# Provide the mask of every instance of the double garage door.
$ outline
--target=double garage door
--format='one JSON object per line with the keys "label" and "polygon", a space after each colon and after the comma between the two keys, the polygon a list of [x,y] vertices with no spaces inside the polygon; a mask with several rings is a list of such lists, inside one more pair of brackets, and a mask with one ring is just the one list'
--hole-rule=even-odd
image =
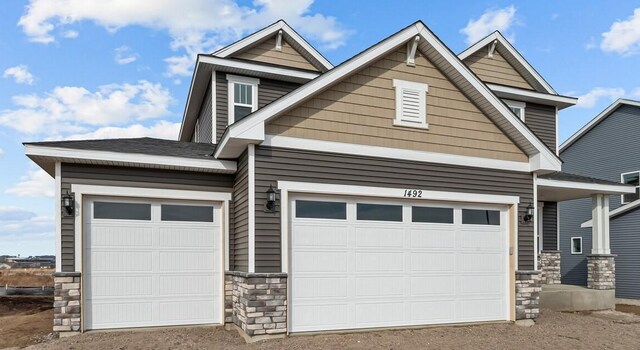
{"label": "double garage door", "polygon": [[221,305],[222,301],[221,218],[219,204],[203,202],[174,202],[147,200],[103,198],[96,197],[84,202],[84,267],[84,329],[96,329],[216,323],[222,322]]}
{"label": "double garage door", "polygon": [[391,201],[347,198],[299,197],[291,200],[291,267],[290,330],[294,332],[488,321],[508,320],[508,251],[506,207],[448,204],[427,204],[421,201]]}

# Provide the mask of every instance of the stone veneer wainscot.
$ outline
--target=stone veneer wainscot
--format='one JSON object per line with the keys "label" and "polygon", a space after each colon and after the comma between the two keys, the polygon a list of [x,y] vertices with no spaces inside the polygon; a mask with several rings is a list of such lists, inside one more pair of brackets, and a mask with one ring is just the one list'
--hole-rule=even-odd
{"label": "stone veneer wainscot", "polygon": [[556,250],[545,250],[540,253],[539,258],[539,268],[541,272],[541,284],[561,284],[561,252]]}
{"label": "stone veneer wainscot", "polygon": [[607,254],[609,255],[587,255],[587,268],[588,272],[587,281],[587,287],[591,289],[604,290],[611,290],[615,289],[616,278],[615,277],[615,255]]}
{"label": "stone veneer wainscot", "polygon": [[540,283],[540,271],[516,271],[515,291],[516,293],[516,320],[530,319],[535,320],[539,314],[541,284]]}
{"label": "stone veneer wainscot", "polygon": [[54,280],[54,310],[53,331],[58,332],[60,336],[65,336],[78,334],[81,330],[81,274],[78,272],[57,272],[53,274]]}

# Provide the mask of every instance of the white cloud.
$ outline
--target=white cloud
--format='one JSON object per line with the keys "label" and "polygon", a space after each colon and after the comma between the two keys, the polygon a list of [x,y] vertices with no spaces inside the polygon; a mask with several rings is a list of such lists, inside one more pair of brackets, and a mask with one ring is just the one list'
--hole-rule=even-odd
{"label": "white cloud", "polygon": [[71,25],[83,21],[91,21],[111,31],[116,31],[120,28],[135,25],[168,32],[172,39],[171,49],[178,53],[166,59],[168,66],[167,75],[190,75],[196,53],[211,52],[223,45],[239,38],[244,34],[254,31],[282,18],[306,36],[320,43],[322,47],[331,49],[344,45],[350,32],[342,27],[335,18],[310,11],[314,0],[254,0],[250,6],[241,5],[235,0],[193,0],[173,1],[141,0],[128,2],[123,6],[121,0],[58,0],[54,7],[49,0],[30,0],[25,13],[20,19],[18,23],[31,41],[43,43],[55,42],[54,29]]}
{"label": "white cloud", "polygon": [[632,16],[625,20],[619,20],[613,23],[610,28],[609,31],[602,34],[603,39],[599,47],[605,52],[613,52],[624,55],[630,55],[640,53],[640,8],[636,8]]}
{"label": "white cloud", "polygon": [[[489,34],[496,30],[502,31],[504,35],[515,22],[516,8],[512,5],[501,9],[491,9],[487,10],[477,19],[470,19],[467,25],[459,31],[466,36],[466,42],[469,44],[473,44]],[[514,39],[510,38],[511,42]]]}
{"label": "white cloud", "polygon": [[36,216],[36,214],[21,208],[9,206],[0,206],[0,222],[5,221],[9,221],[28,220]]}
{"label": "white cloud", "polygon": [[12,77],[16,83],[22,84],[26,84],[31,85],[34,81],[34,77],[29,71],[27,65],[20,65],[12,67],[6,69],[3,74],[3,78]]}
{"label": "white cloud", "polygon": [[139,121],[163,117],[170,115],[169,109],[172,99],[168,90],[159,84],[154,84],[144,80],[134,84],[112,84],[100,86],[96,91],[90,91],[82,87],[69,86],[57,87],[51,91],[40,95],[19,95],[12,98],[16,108],[0,111],[0,125],[17,130],[22,133],[34,135],[41,134],[52,137],[73,133],[86,133],[95,127],[125,125],[133,121]]}
{"label": "white cloud", "polygon": [[79,36],[79,32],[72,30],[67,30],[62,33],[62,37],[69,39],[73,39],[78,37]]}
{"label": "white cloud", "polygon": [[126,138],[149,137],[176,140],[179,132],[181,123],[173,123],[165,121],[160,121],[149,127],[138,124],[125,127],[104,127],[88,133],[71,135],[64,138],[67,140],[97,139],[120,138]]}
{"label": "white cloud", "polygon": [[5,193],[12,194],[22,197],[55,197],[55,182],[53,178],[42,169],[28,171],[26,175],[22,177],[20,182],[14,187],[5,190]]}
{"label": "white cloud", "polygon": [[131,53],[131,51],[129,47],[125,46],[122,46],[115,49],[115,62],[121,65],[126,65],[135,62],[138,58],[138,54],[134,53]]}
{"label": "white cloud", "polygon": [[582,95],[578,96],[579,100],[576,106],[583,108],[592,108],[596,106],[601,99],[608,99],[612,101],[616,100],[618,98],[624,97],[626,91],[622,88],[613,88],[595,87],[588,92]]}
{"label": "white cloud", "polygon": [[43,252],[49,252],[53,251],[54,243],[52,239],[55,237],[55,218],[47,216],[39,216],[32,212],[21,208],[9,207],[0,207],[0,239],[3,243],[1,254],[14,253],[26,253],[25,249],[30,249],[35,242],[49,243],[42,247],[38,248]]}
{"label": "white cloud", "polygon": [[0,149],[0,158],[5,155],[3,154],[5,153],[3,149],[1,147]]}

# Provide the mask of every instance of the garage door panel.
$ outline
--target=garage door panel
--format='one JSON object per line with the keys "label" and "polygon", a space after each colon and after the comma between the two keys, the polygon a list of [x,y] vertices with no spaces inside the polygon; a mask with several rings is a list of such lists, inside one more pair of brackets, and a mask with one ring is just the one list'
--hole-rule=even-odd
{"label": "garage door panel", "polygon": [[179,301],[173,300],[169,302],[158,302],[159,319],[160,321],[169,322],[176,324],[187,322],[192,324],[200,321],[204,323],[209,322],[217,317],[215,313],[216,307],[214,301],[210,299],[204,299],[184,301]]}
{"label": "garage door panel", "polygon": [[459,255],[460,268],[460,272],[468,272],[491,273],[497,274],[505,271],[504,255],[499,253],[463,253]]}
{"label": "garage door panel", "polygon": [[166,296],[179,295],[186,296],[211,295],[214,293],[214,280],[208,277],[210,275],[162,275],[158,277],[159,283],[159,296]]}
{"label": "garage door panel", "polygon": [[451,295],[455,294],[456,280],[456,276],[447,275],[442,276],[413,276],[409,277],[410,281],[410,296],[415,297],[424,297],[428,296],[433,297]]}
{"label": "garage door panel", "polygon": [[451,249],[455,248],[456,236],[456,230],[451,228],[439,225],[431,227],[432,231],[426,228],[414,228],[410,230],[410,247],[413,249],[419,249],[423,248],[428,249]]}
{"label": "garage door panel", "polygon": [[137,247],[143,248],[152,246],[153,242],[153,233],[151,228],[142,226],[121,225],[91,224],[90,234],[88,238],[90,246],[98,248],[101,247],[123,247],[129,249]]}
{"label": "garage door panel", "polygon": [[301,248],[306,247],[342,247],[347,248],[347,236],[348,227],[345,225],[324,225],[320,222],[312,225],[296,225],[294,231],[296,234],[296,246]]}
{"label": "garage door panel", "polygon": [[158,233],[159,239],[159,247],[169,247],[173,249],[178,248],[199,248],[207,250],[209,248],[214,247],[214,235],[211,234],[214,228],[213,226],[180,227],[180,226],[161,226]]}
{"label": "garage door panel", "polygon": [[333,329],[342,329],[348,326],[349,305],[346,303],[334,303],[336,304],[316,305],[299,305],[294,309],[292,309],[292,316],[296,321],[297,328],[301,331],[324,329],[330,330]]}
{"label": "garage door panel", "polygon": [[409,271],[414,272],[454,272],[456,267],[456,255],[453,253],[435,252],[437,251],[431,252],[415,251],[410,253],[410,260]]}
{"label": "garage door panel", "polygon": [[126,251],[122,250],[116,251],[107,251],[91,250],[90,255],[91,262],[90,269],[90,273],[101,272],[112,272],[116,271],[125,272],[151,272],[153,269],[152,259],[154,254],[150,251]]}
{"label": "garage door panel", "polygon": [[87,283],[86,287],[90,292],[90,297],[93,299],[117,297],[125,297],[130,296],[134,297],[139,296],[153,296],[152,284],[153,280],[152,276],[148,275],[118,276],[99,276],[93,275]]}
{"label": "garage door panel", "polygon": [[419,301],[411,302],[409,303],[410,319],[415,324],[416,322],[421,323],[431,323],[436,322],[445,323],[455,321],[456,302],[450,299],[448,300],[439,300]]}
{"label": "garage door panel", "polygon": [[381,249],[394,248],[400,248],[404,247],[404,229],[400,228],[400,229],[389,227],[379,227],[363,225],[362,227],[356,227],[355,238],[355,246],[358,248],[377,248]]}
{"label": "garage door panel", "polygon": [[360,277],[355,277],[355,297],[359,298],[362,297],[386,297],[403,296],[405,293],[405,284],[404,277],[395,275],[397,276],[382,276]]}
{"label": "garage door panel", "polygon": [[462,249],[483,250],[492,250],[501,249],[504,247],[505,243],[504,237],[501,231],[494,229],[485,231],[480,229],[470,230],[462,229],[464,230],[460,230],[460,246]]}
{"label": "garage door panel", "polygon": [[473,295],[488,294],[499,295],[504,291],[505,285],[505,280],[503,277],[494,275],[467,275],[458,277],[458,289],[460,294],[465,295]]}
{"label": "garage door panel", "polygon": [[357,251],[355,254],[355,260],[354,271],[356,272],[382,272],[381,273],[394,271],[399,272],[404,270],[404,252],[381,252]]}
{"label": "garage door panel", "polygon": [[99,303],[95,301],[89,300],[91,306],[89,310],[90,315],[87,315],[93,326],[93,329],[100,329],[116,327],[123,327],[147,324],[153,320],[153,302],[143,302],[139,301],[134,303],[128,303],[123,301],[112,303]]}
{"label": "garage door panel", "polygon": [[185,272],[192,271],[213,271],[215,259],[213,252],[206,252],[194,251],[188,250],[190,251],[159,251],[159,271],[162,272],[185,271]]}
{"label": "garage door panel", "polygon": [[342,252],[318,251],[301,251],[294,253],[294,257],[298,262],[294,268],[294,272],[301,273],[309,272],[314,273],[325,273],[329,274],[339,272],[347,272],[347,266],[348,254],[346,251]]}
{"label": "garage door panel", "polygon": [[460,302],[461,317],[474,321],[487,321],[501,319],[505,312],[505,304],[503,299],[499,298],[495,298],[491,299],[481,299],[469,300]]}
{"label": "garage door panel", "polygon": [[355,303],[355,323],[360,326],[371,326],[369,327],[382,326],[403,323],[405,318],[404,311],[404,302],[401,301],[397,302],[390,302],[382,303],[378,302],[370,303]]}
{"label": "garage door panel", "polygon": [[293,279],[293,287],[297,292],[297,297],[301,300],[319,298],[346,298],[348,295],[348,279],[345,275],[344,277],[320,277],[302,278],[298,277]]}

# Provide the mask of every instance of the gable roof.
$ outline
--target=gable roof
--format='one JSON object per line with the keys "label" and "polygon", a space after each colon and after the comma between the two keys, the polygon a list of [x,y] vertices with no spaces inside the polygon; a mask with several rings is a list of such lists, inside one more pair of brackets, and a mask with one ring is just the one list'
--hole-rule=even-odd
{"label": "gable roof", "polygon": [[282,19],[250,35],[214,52],[212,55],[219,57],[226,58],[236,53],[241,52],[260,43],[264,40],[277,34],[281,30],[285,40],[314,66],[321,72],[325,72],[333,68],[333,65],[318,51],[283,20]]}
{"label": "gable roof", "polygon": [[496,43],[496,49],[516,70],[524,79],[538,91],[550,94],[557,95],[557,93],[551,86],[529,63],[511,44],[499,31],[495,31],[463,51],[457,56],[462,60],[464,60],[483,48],[492,43]]}
{"label": "gable roof", "polygon": [[618,99],[595,117],[580,129],[564,142],[560,145],[559,152],[562,152],[569,147],[605,119],[616,111],[620,106],[625,105],[640,107],[640,101],[631,100],[627,99]]}
{"label": "gable roof", "polygon": [[483,82],[420,21],[418,21],[348,60],[333,69],[266,106],[227,128],[216,152],[216,158],[235,158],[251,143],[258,144],[265,140],[264,123],[279,116],[331,86],[342,78],[373,62],[381,57],[407,43],[410,39],[419,38],[418,48],[469,97],[476,101],[479,108],[529,156],[532,161],[532,170],[544,169],[554,171],[560,170],[562,161],[517,117],[510,110]]}

